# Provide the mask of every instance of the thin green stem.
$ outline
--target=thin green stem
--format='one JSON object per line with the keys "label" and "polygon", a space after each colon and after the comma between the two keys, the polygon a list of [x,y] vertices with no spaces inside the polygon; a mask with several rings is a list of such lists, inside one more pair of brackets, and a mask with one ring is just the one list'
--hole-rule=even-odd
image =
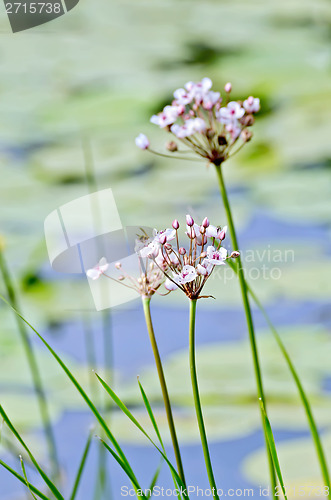
{"label": "thin green stem", "polygon": [[167,418],[171,437],[176,460],[179,475],[184,485],[186,484],[184,472],[177,436],[172,412],[170,400],[165,378],[162,364],[156,340],[150,310],[150,297],[142,297],[143,307],[145,318],[147,328],[155,360],[163,397]]}
{"label": "thin green stem", "polygon": [[[260,397],[266,412],[266,405],[263,386],[259,359],[251,310],[248,296],[248,292],[244,275],[244,272],[240,255],[237,259],[237,268],[242,298],[246,319],[252,355],[257,388],[258,398]],[[222,173],[222,166],[215,166],[221,194],[226,212],[231,240],[232,242],[233,250],[238,250],[239,248],[230,205],[227,194],[227,192]],[[276,476],[272,457],[269,449],[265,423],[265,420],[261,412],[262,422],[268,459],[272,492],[274,499],[276,492]]]}
{"label": "thin green stem", "polygon": [[203,451],[210,486],[214,498],[219,500],[219,497],[217,493],[217,489],[213,472],[204,423],[200,399],[197,376],[195,353],[195,329],[196,307],[197,299],[191,299],[190,302],[189,336],[189,356],[191,380],[193,392],[194,402],[200,435]]}
{"label": "thin green stem", "polygon": [[[60,469],[55,438],[52,427],[48,404],[35,354],[25,326],[19,317],[15,315],[17,322],[18,330],[28,363],[32,378],[33,383],[39,406],[40,413],[45,434],[52,470],[52,477],[55,479],[60,477]],[[7,293],[10,303],[14,309],[19,310],[19,306],[16,293],[5,258],[1,249],[0,250],[0,268]]]}

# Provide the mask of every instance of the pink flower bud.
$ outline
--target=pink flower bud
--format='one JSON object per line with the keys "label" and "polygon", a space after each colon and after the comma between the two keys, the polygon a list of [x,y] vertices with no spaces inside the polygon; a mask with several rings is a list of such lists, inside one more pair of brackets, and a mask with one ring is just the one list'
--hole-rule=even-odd
{"label": "pink flower bud", "polygon": [[121,262],[117,262],[116,264],[115,262],[115,268],[117,269],[121,269],[122,265],[121,266]]}
{"label": "pink flower bud", "polygon": [[230,93],[232,90],[232,85],[229,81],[228,83],[226,83],[224,88],[225,92]]}
{"label": "pink flower bud", "polygon": [[186,252],[185,248],[181,247],[180,249],[179,247],[179,254],[181,255],[185,255],[186,253]]}
{"label": "pink flower bud", "polygon": [[233,258],[238,258],[240,256],[240,252],[236,251],[234,251],[232,252],[230,257]]}
{"label": "pink flower bud", "polygon": [[190,238],[193,239],[197,238],[196,237],[196,233],[194,228],[192,227],[190,234]]}
{"label": "pink flower bud", "polygon": [[194,225],[194,221],[192,217],[190,215],[186,215],[186,224],[190,227]]}
{"label": "pink flower bud", "polygon": [[205,228],[207,228],[209,225],[210,224],[208,219],[209,218],[205,217],[202,222],[202,226]]}
{"label": "pink flower bud", "polygon": [[219,231],[217,235],[217,239],[220,239],[218,240],[223,241],[225,239],[227,230],[227,226],[224,226],[222,230]]}
{"label": "pink flower bud", "polygon": [[163,245],[167,242],[167,238],[166,234],[162,233],[159,237],[159,241],[161,245]]}
{"label": "pink flower bud", "polygon": [[175,219],[172,224],[172,227],[176,230],[178,230],[179,226],[179,223],[177,219]]}
{"label": "pink flower bud", "polygon": [[201,227],[200,225],[200,234],[202,234],[202,235],[206,232],[206,228],[202,225]]}
{"label": "pink flower bud", "polygon": [[143,150],[145,150],[149,148],[150,144],[149,140],[145,134],[140,133],[136,138],[135,140],[136,146]]}

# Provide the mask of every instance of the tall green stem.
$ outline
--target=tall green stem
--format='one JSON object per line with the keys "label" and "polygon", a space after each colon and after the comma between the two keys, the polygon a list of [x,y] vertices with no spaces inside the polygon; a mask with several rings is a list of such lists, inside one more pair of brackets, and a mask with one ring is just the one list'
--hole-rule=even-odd
{"label": "tall green stem", "polygon": [[162,392],[166,413],[170,432],[174,451],[179,475],[185,486],[185,478],[177,436],[174,423],[170,400],[165,379],[162,363],[159,352],[155,336],[151,317],[150,306],[150,297],[142,297],[143,306],[146,324],[154,356]]}
{"label": "tall green stem", "polygon": [[[42,421],[47,443],[52,469],[53,478],[58,478],[60,474],[60,470],[55,439],[53,431],[45,392],[43,386],[41,377],[34,351],[24,324],[19,317],[16,316],[18,329],[30,370],[39,406]],[[0,250],[0,268],[10,303],[14,309],[19,310],[18,300],[5,258],[1,249]]]}
{"label": "tall green stem", "polygon": [[[246,319],[252,355],[257,388],[258,397],[260,397],[266,412],[266,405],[263,387],[260,365],[255,336],[254,326],[252,316],[248,295],[248,291],[244,275],[242,264],[240,255],[237,259],[237,268],[242,298]],[[239,248],[235,228],[233,221],[231,209],[227,194],[222,172],[222,166],[216,166],[215,164],[220,189],[227,217],[229,229],[233,250],[238,250]],[[273,497],[275,497],[276,489],[276,478],[274,466],[271,454],[269,448],[265,425],[265,420],[261,414],[267,453],[269,465],[271,486]]]}
{"label": "tall green stem", "polygon": [[198,425],[204,456],[208,477],[211,489],[214,498],[219,500],[219,497],[217,493],[217,489],[213,472],[204,423],[200,399],[197,376],[195,354],[195,329],[196,307],[196,300],[191,298],[190,303],[189,335],[189,352],[190,370],[194,401]]}

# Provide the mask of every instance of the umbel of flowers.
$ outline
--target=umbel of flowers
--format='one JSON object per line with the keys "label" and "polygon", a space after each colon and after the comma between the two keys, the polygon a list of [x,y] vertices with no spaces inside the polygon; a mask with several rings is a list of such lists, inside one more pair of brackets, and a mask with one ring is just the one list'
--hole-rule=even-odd
{"label": "umbel of flowers", "polygon": [[165,287],[169,292],[180,289],[191,299],[195,300],[204,297],[201,293],[204,286],[215,268],[224,264],[228,258],[235,258],[239,256],[239,252],[235,251],[229,255],[226,249],[222,245],[227,230],[226,226],[222,228],[211,225],[207,217],[202,221],[201,225],[195,223],[191,215],[186,215],[186,245],[181,247],[178,232],[180,226],[177,218],[173,221],[172,228],[157,232],[152,240],[139,250],[140,257],[150,259],[166,276]]}
{"label": "umbel of flowers", "polygon": [[[208,78],[203,78],[201,82],[189,82],[183,87],[174,91],[174,100],[159,113],[151,117],[151,122],[171,133],[175,140],[167,143],[167,149],[172,152],[181,152],[178,147],[178,141],[199,156],[216,165],[220,165],[252,138],[251,128],[254,123],[254,114],[260,110],[260,99],[250,96],[243,101],[237,101],[231,100],[232,85],[228,82],[224,88],[224,96],[212,90],[212,81]],[[142,149],[147,149],[155,153],[150,147],[150,142],[144,134],[140,134],[136,139],[136,145]]]}

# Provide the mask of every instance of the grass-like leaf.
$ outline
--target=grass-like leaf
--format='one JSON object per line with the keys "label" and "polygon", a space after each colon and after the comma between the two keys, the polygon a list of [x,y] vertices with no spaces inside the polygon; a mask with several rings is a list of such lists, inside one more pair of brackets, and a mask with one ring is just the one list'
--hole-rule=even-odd
{"label": "grass-like leaf", "polygon": [[150,490],[150,493],[147,494],[147,499],[151,498],[151,497],[153,494],[153,490],[156,484],[157,484],[158,478],[162,468],[162,466],[164,462],[163,458],[162,458],[156,471],[153,477],[150,485],[148,489]]}
{"label": "grass-like leaf", "polygon": [[[329,487],[331,493],[331,486],[328,466],[316,423],[312,411],[308,398],[305,392],[299,376],[280,336],[275,328],[262,304],[250,286],[246,283],[247,288],[252,298],[260,310],[266,321],[277,343],[289,369],[299,393],[303,406],[305,410],[313,441],[316,449],[317,455],[325,485]],[[237,273],[237,267],[230,261],[228,261],[229,266]]]}
{"label": "grass-like leaf", "polygon": [[263,400],[259,399],[260,404],[262,413],[265,420],[265,425],[268,441],[269,448],[277,475],[285,500],[287,500],[286,491],[283,480],[279,461],[273,434],[271,426],[262,401]]}
{"label": "grass-like leaf", "polygon": [[69,369],[61,359],[43,337],[16,309],[12,307],[10,303],[0,294],[0,299],[8,305],[36,334],[61,367],[80,394],[100,424],[104,431],[106,435],[109,439],[113,445],[122,461],[125,463],[128,469],[134,477],[135,477],[131,467],[123,451],[115,438],[111,432],[105,421],[96,407],[73,375]]}
{"label": "grass-like leaf", "polygon": [[91,430],[88,437],[83,453],[75,480],[73,487],[72,492],[70,496],[70,500],[74,500],[76,497],[82,475],[86,462],[90,448],[92,440],[93,434],[93,430]]}
{"label": "grass-like leaf", "polygon": [[138,496],[146,499],[147,500],[145,495],[142,491],[142,489],[137,480],[130,469],[127,467],[126,463],[121,460],[107,443],[99,437],[100,441],[111,454],[118,463],[120,466],[130,479],[135,489],[136,494],[138,490],[142,492],[142,494],[137,495],[138,498]]}
{"label": "grass-like leaf", "polygon": [[37,499],[35,495],[31,489],[29,483],[27,476],[23,459],[23,458],[20,454],[20,461],[23,474],[26,484],[26,485],[30,492],[34,500],[38,500]]}
{"label": "grass-like leaf", "polygon": [[[142,433],[151,443],[157,450],[161,455],[167,463],[170,469],[174,475],[177,483],[179,487],[186,491],[186,487],[178,474],[176,470],[168,459],[165,453],[157,446],[153,440],[125,405],[120,399],[102,378],[97,374],[96,375],[98,379],[106,391],[116,404],[123,412]],[[184,498],[189,498],[186,494]]]}
{"label": "grass-like leaf", "polygon": [[49,478],[48,476],[39,465],[37,461],[30,450],[9,419],[2,406],[0,404],[0,413],[5,423],[13,434],[23,447],[28,454],[33,464],[36,468],[48,487],[55,497],[56,499],[60,500],[64,500],[64,498],[54,484]]}
{"label": "grass-like leaf", "polygon": [[[7,464],[0,459],[0,465],[6,469],[8,471],[17,479],[26,486],[27,484],[26,479],[19,474]],[[30,483],[28,481],[28,486],[30,491],[34,493],[42,500],[51,500],[47,496],[34,486]]]}

